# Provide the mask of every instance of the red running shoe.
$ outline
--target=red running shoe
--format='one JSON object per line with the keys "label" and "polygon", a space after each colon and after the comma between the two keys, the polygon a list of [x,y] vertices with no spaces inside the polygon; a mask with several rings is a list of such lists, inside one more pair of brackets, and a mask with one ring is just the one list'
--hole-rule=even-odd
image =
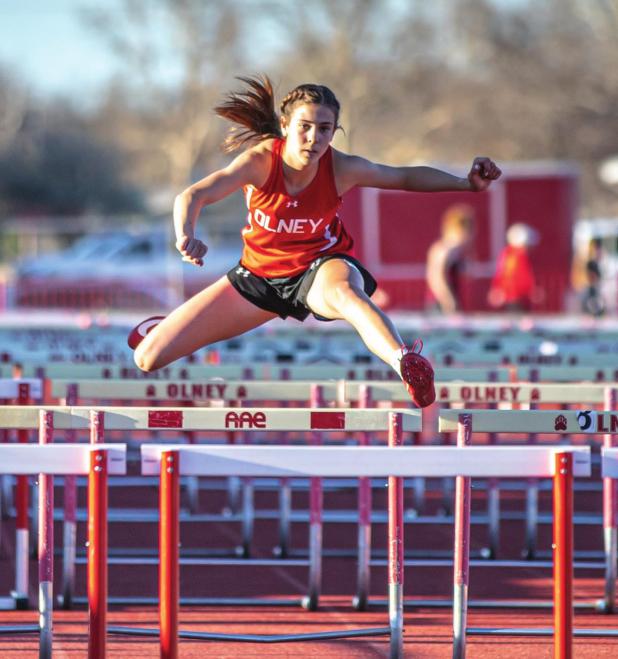
{"label": "red running shoe", "polygon": [[429,361],[424,357],[420,355],[423,345],[422,339],[416,339],[412,347],[402,357],[400,363],[400,369],[402,378],[407,390],[415,404],[419,407],[426,407],[430,405],[435,401],[436,395],[434,385],[434,371]]}
{"label": "red running shoe", "polygon": [[127,340],[128,345],[131,349],[135,350],[148,333],[162,321],[166,317],[162,316],[154,316],[140,322],[130,333]]}

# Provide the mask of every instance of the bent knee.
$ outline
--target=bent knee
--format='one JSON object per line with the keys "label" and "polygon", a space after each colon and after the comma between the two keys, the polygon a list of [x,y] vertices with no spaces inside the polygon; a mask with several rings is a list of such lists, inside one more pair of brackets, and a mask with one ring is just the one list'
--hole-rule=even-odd
{"label": "bent knee", "polygon": [[160,356],[154,351],[147,346],[144,341],[139,345],[138,345],[134,352],[134,362],[139,369],[145,372],[153,372],[165,364],[159,363]]}
{"label": "bent knee", "polygon": [[336,283],[328,289],[326,295],[327,299],[331,305],[338,308],[349,303],[355,303],[360,299],[364,299],[367,297],[362,286],[356,284],[348,281],[341,281]]}

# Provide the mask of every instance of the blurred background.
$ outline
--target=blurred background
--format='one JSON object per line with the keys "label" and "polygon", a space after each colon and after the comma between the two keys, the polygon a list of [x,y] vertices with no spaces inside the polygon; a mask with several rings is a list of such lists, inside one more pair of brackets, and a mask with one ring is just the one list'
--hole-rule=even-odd
{"label": "blurred background", "polygon": [[[390,164],[432,164],[465,175],[474,155],[489,155],[503,167],[504,178],[487,193],[426,195],[358,190],[347,195],[342,214],[355,235],[360,257],[379,280],[384,307],[413,312],[427,308],[426,254],[439,235],[441,218],[456,203],[469,204],[475,217],[475,230],[460,288],[460,311],[489,311],[487,296],[511,225],[525,223],[538,235],[529,256],[540,293],[531,300],[530,311],[542,313],[581,312],[597,315],[616,314],[618,252],[618,0],[433,0],[227,0],[223,3],[200,0],[24,0],[0,2],[0,310],[43,308],[166,311],[234,265],[240,253],[240,233],[246,214],[240,193],[206,210],[199,227],[211,248],[203,270],[182,264],[173,249],[171,210],[174,196],[188,184],[230,161],[219,148],[227,125],[211,111],[225,92],[239,88],[234,76],[267,73],[275,83],[278,99],[301,82],[320,82],[333,88],[342,105],[341,126],[333,146]],[[593,283],[603,308],[583,305]]]}

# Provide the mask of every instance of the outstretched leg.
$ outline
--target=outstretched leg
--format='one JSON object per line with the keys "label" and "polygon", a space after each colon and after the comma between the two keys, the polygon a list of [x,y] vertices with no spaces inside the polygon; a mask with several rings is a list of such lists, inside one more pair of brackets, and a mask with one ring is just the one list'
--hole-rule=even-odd
{"label": "outstretched leg", "polygon": [[433,370],[428,361],[413,350],[406,352],[402,351],[403,343],[402,339],[392,322],[371,300],[364,291],[362,275],[356,267],[343,259],[330,259],[319,267],[306,299],[307,304],[314,313],[330,319],[344,319],[354,327],[371,352],[390,365],[399,360],[399,371],[415,403],[422,407],[431,404],[435,399],[435,392],[433,382]]}
{"label": "outstretched leg", "polygon": [[223,277],[188,300],[172,312],[147,334],[136,349],[134,356],[135,362],[141,370],[152,371],[165,366],[210,344],[239,335],[278,316],[274,313],[258,308],[239,294],[233,287],[226,276]]}
{"label": "outstretched leg", "polygon": [[389,318],[371,300],[364,292],[363,278],[357,267],[342,259],[330,259],[320,266],[307,296],[307,304],[313,312],[326,318],[346,320],[355,328],[370,351],[387,363],[390,363],[393,353],[402,347],[403,341],[397,330]]}

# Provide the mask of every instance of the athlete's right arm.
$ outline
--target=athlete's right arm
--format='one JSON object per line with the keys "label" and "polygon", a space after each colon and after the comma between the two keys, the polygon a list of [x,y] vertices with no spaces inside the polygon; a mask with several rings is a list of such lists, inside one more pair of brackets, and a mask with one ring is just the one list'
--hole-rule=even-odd
{"label": "athlete's right arm", "polygon": [[264,184],[269,175],[270,163],[270,150],[263,143],[240,154],[226,167],[216,171],[188,187],[175,198],[173,210],[173,219],[176,238],[176,247],[182,255],[183,259],[196,265],[203,265],[203,260],[208,248],[202,241],[195,237],[195,229],[199,215],[203,207],[221,200],[242,187],[250,184],[259,187]]}

